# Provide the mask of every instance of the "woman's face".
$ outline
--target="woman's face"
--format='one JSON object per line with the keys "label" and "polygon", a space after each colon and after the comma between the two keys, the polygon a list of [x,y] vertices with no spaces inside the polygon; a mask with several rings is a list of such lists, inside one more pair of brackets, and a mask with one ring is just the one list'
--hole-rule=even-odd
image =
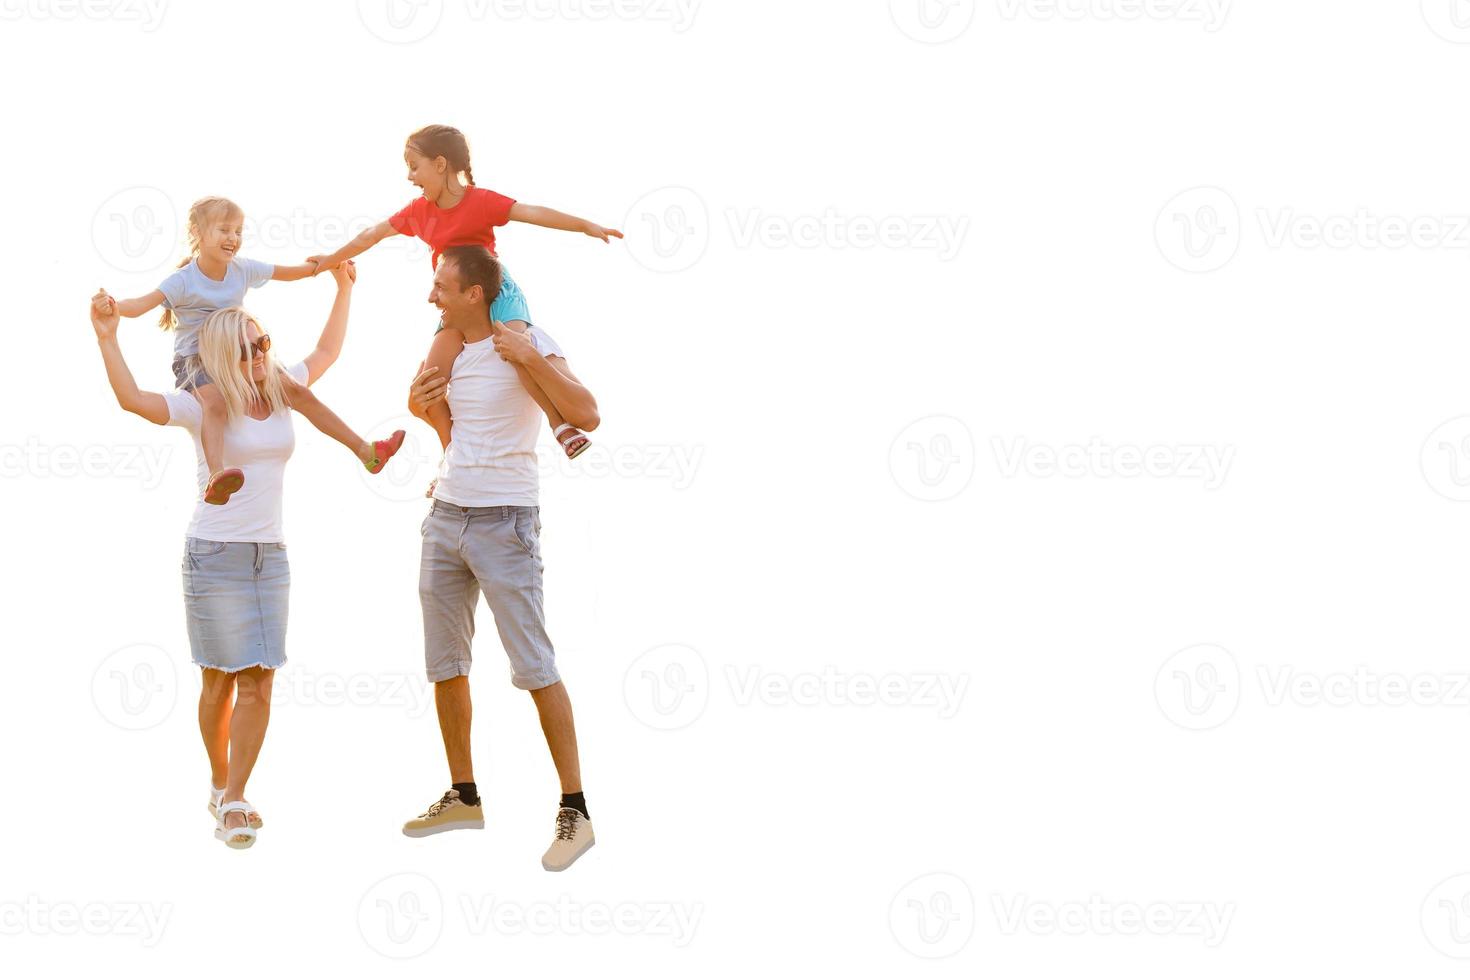
{"label": "woman's face", "polygon": [[266,375],[266,353],[258,348],[263,332],[253,320],[246,324],[247,345],[241,345],[240,372],[249,380],[258,384],[264,382]]}
{"label": "woman's face", "polygon": [[404,158],[407,169],[407,179],[421,190],[422,196],[431,201],[436,200],[445,188],[446,180],[443,170],[447,169],[447,163],[440,167],[443,157],[431,159],[409,147],[405,149]]}

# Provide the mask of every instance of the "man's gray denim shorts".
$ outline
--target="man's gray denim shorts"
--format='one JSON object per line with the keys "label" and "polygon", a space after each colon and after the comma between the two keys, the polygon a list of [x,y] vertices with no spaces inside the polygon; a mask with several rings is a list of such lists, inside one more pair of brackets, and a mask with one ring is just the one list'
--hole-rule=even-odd
{"label": "man's gray denim shorts", "polygon": [[492,612],[501,642],[509,659],[514,687],[533,691],[559,682],[552,643],[546,633],[542,589],[543,568],[539,546],[539,508],[519,506],[461,507],[435,499],[423,523],[419,589],[423,616],[427,675],[431,683],[469,674],[477,597],[483,593]]}

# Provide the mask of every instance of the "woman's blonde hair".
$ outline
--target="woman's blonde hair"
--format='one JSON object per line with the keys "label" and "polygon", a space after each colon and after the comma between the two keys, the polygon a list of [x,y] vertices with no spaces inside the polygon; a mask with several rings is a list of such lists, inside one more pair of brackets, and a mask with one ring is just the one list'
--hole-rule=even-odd
{"label": "woman's blonde hair", "polygon": [[[187,232],[190,250],[188,255],[179,262],[177,268],[183,268],[196,258],[199,253],[205,231],[217,222],[235,215],[243,216],[243,209],[227,198],[218,196],[208,196],[195,201],[190,207],[188,215]],[[164,307],[159,323],[161,329],[174,330],[178,322],[173,310]]]}
{"label": "woman's blonde hair", "polygon": [[284,371],[275,359],[273,351],[265,351],[265,380],[258,385],[241,370],[240,350],[249,343],[248,327],[252,324],[264,332],[257,320],[243,308],[232,307],[219,310],[209,315],[199,330],[199,364],[220,393],[226,407],[228,421],[233,423],[262,401],[269,405],[271,413],[290,409],[282,378]]}

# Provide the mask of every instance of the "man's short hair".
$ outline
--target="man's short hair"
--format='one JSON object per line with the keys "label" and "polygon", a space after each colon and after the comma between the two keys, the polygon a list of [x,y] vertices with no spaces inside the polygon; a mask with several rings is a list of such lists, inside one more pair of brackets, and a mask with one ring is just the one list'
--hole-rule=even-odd
{"label": "man's short hair", "polygon": [[446,248],[441,255],[441,262],[452,261],[458,271],[462,291],[473,285],[478,285],[482,288],[487,309],[493,304],[501,289],[502,278],[501,265],[485,246],[478,245],[465,245]]}

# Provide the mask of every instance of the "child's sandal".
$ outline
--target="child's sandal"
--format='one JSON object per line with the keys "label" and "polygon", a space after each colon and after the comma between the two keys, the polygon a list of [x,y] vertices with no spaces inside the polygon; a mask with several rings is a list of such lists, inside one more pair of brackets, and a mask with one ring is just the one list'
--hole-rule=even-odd
{"label": "child's sandal", "polygon": [[233,849],[245,849],[251,847],[256,839],[256,830],[247,824],[240,827],[228,828],[225,823],[228,814],[238,812],[246,816],[248,821],[249,804],[242,800],[225,803],[218,808],[216,820],[217,825],[214,833],[215,837]]}
{"label": "child's sandal", "polygon": [[377,474],[383,469],[400,448],[405,438],[405,430],[397,430],[387,439],[373,442],[374,456],[372,461],[364,464],[370,473]]}
{"label": "child's sandal", "polygon": [[555,434],[558,441],[562,446],[568,459],[574,459],[590,446],[590,439],[576,427],[566,424],[557,430]]}
{"label": "child's sandal", "polygon": [[219,471],[210,477],[203,499],[208,504],[221,505],[225,504],[233,494],[243,486],[244,480],[243,472],[237,468],[228,468]]}

